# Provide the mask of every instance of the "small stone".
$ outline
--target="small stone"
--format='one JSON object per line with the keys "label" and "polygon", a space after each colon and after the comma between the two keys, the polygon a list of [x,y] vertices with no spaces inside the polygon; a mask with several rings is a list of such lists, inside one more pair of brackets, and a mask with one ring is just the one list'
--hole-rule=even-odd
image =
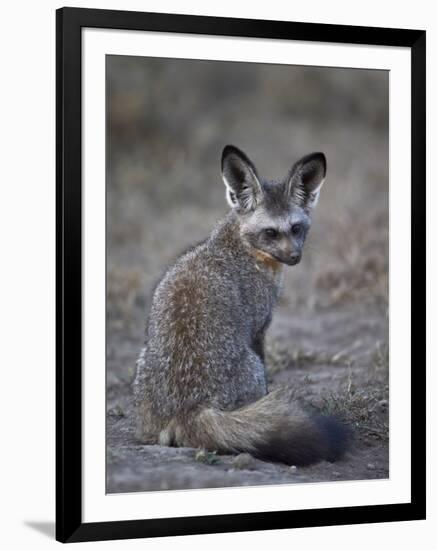
{"label": "small stone", "polygon": [[122,408],[118,405],[116,405],[116,406],[108,410],[108,415],[114,417],[124,417],[125,415],[125,414]]}
{"label": "small stone", "polygon": [[297,471],[297,467],[295,465],[291,465],[293,466],[289,466],[291,467],[289,468],[290,472],[295,473]]}
{"label": "small stone", "polygon": [[255,466],[255,461],[253,457],[249,454],[247,453],[241,453],[234,458],[232,463],[235,469],[240,469],[238,470],[247,469],[253,469]]}
{"label": "small stone", "polygon": [[375,470],[376,468],[375,464],[371,463],[368,463],[366,467],[367,467],[368,470]]}

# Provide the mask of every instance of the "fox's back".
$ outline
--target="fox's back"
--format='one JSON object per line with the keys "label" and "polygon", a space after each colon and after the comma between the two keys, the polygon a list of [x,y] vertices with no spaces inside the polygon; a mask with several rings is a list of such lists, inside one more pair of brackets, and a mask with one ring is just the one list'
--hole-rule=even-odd
{"label": "fox's back", "polygon": [[[269,320],[277,294],[277,285],[275,279],[259,270],[253,258],[248,260],[246,251],[237,249],[229,233],[236,231],[229,219],[218,226],[210,239],[187,252],[169,269],[157,287],[153,297],[147,334],[144,367],[146,379],[144,385],[161,416],[166,410],[169,416],[199,404],[212,404],[224,409],[231,408],[260,397],[266,391],[263,365],[251,350],[251,344],[256,335]],[[247,369],[241,368],[244,364],[248,365]]]}

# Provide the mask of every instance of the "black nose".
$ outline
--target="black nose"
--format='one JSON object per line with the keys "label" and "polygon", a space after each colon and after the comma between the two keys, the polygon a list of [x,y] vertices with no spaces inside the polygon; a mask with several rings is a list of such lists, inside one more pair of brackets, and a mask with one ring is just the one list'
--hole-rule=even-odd
{"label": "black nose", "polygon": [[301,257],[301,254],[299,253],[294,253],[290,255],[290,261],[291,265],[295,265],[296,264],[300,261]]}

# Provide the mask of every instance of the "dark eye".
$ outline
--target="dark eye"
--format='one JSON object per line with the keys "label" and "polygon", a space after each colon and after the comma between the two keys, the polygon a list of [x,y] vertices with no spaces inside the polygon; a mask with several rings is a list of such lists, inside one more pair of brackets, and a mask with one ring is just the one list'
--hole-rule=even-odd
{"label": "dark eye", "polygon": [[297,236],[301,234],[303,230],[303,225],[298,223],[297,224],[293,224],[291,228],[291,231],[293,235]]}
{"label": "dark eye", "polygon": [[272,228],[268,228],[264,230],[265,235],[270,238],[276,238],[279,236],[279,232],[276,229]]}

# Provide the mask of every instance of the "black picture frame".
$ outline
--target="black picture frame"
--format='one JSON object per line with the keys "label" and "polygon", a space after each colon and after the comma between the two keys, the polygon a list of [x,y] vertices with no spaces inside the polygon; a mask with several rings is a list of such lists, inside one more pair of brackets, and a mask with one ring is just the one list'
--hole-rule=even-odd
{"label": "black picture frame", "polygon": [[[414,30],[196,16],[73,8],[61,8],[56,14],[57,165],[56,169],[57,189],[57,280],[56,341],[57,345],[56,402],[56,540],[68,542],[275,529],[300,527],[385,522],[426,519],[425,477],[425,265],[425,76],[426,33],[422,30]],[[390,46],[410,48],[412,79],[411,97],[412,181],[412,271],[411,398],[412,402],[411,499],[409,503],[209,516],[82,523],[82,401],[81,397],[82,331],[82,219],[81,158],[82,138],[81,77],[82,61],[81,30],[86,27],[216,35]]]}

